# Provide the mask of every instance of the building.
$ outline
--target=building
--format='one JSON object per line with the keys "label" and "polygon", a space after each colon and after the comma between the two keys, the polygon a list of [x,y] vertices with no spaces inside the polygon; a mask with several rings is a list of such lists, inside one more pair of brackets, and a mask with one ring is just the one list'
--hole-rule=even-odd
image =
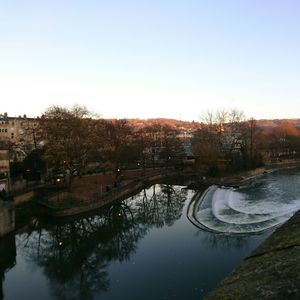
{"label": "building", "polygon": [[14,151],[14,155],[13,160],[22,161],[28,152],[29,153],[32,149],[36,148],[36,136],[38,129],[38,119],[32,118],[27,118],[26,115],[17,117],[10,117],[5,113],[0,115],[0,142],[4,142],[8,143],[13,146]]}

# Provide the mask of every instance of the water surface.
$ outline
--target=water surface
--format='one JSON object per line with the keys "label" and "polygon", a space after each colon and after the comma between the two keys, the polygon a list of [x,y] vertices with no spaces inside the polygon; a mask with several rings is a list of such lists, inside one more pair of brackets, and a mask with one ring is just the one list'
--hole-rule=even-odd
{"label": "water surface", "polygon": [[201,228],[220,233],[238,234],[257,233],[273,228],[287,221],[300,207],[300,182],[299,169],[294,168],[282,170],[274,170],[256,178],[249,183],[238,188],[229,187],[211,186],[199,197],[195,197],[191,203],[188,212],[189,217],[193,223]]}
{"label": "water surface", "polygon": [[[191,223],[187,217],[187,209],[195,193],[191,190],[186,190],[183,186],[155,185],[124,201],[101,210],[94,214],[70,219],[53,221],[35,217],[27,226],[17,233],[0,240],[0,274],[2,278],[2,291],[4,299],[126,299],[130,300],[139,299],[200,299],[213,288],[256,247],[270,234],[270,230],[257,234],[236,235],[232,234],[220,234],[199,229]],[[288,172],[267,174],[240,190],[240,194],[249,195],[238,199],[245,202],[272,196],[275,205],[280,205],[299,199],[299,171],[289,170]],[[239,203],[237,207],[244,209],[243,203]],[[250,194],[254,184],[255,194]],[[289,194],[288,189],[292,190]]]}

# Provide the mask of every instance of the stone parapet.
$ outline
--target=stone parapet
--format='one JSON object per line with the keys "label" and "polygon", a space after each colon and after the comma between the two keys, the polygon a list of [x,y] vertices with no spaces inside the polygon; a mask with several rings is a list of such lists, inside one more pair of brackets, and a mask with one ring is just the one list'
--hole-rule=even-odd
{"label": "stone parapet", "polygon": [[300,299],[300,230],[300,212],[297,212],[292,218],[280,227],[263,243],[248,257],[243,261],[241,265],[231,272],[220,284],[217,288],[208,295],[205,299],[291,299]]}

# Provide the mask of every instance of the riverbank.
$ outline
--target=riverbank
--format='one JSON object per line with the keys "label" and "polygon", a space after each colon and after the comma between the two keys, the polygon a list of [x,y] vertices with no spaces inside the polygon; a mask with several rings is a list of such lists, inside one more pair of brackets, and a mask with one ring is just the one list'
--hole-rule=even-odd
{"label": "riverbank", "polygon": [[240,266],[235,269],[221,282],[219,286],[206,297],[207,300],[214,299],[299,299],[300,297],[300,239],[300,212],[298,211],[295,215],[279,228],[249,256],[243,262]]}
{"label": "riverbank", "polygon": [[237,187],[244,184],[266,172],[270,172],[271,170],[282,169],[293,167],[300,167],[300,160],[290,159],[292,160],[288,160],[272,162],[267,163],[262,167],[257,168],[245,171],[242,171],[233,173],[229,173],[223,176],[215,177],[202,176],[198,178],[195,182],[187,186],[192,189],[201,189],[206,188],[212,185],[229,186]]}
{"label": "riverbank", "polygon": [[54,217],[63,217],[75,215],[95,210],[113,202],[125,199],[137,193],[147,186],[177,175],[178,175],[178,171],[165,169],[163,170],[154,170],[143,173],[136,173],[131,171],[131,176],[124,176],[124,180],[115,185],[112,174],[105,175],[100,182],[99,176],[93,175],[82,178],[78,178],[73,184],[69,191],[57,191],[57,193],[50,198],[37,201],[38,204],[42,207],[45,214]]}
{"label": "riverbank", "polygon": [[[193,183],[186,186],[190,189],[202,189],[211,185],[239,186],[273,168],[282,168],[299,165],[299,162],[293,161],[269,164],[265,167],[255,169],[231,174],[221,177],[208,177],[204,176],[200,177],[195,174],[190,173],[188,174],[182,171],[176,171],[173,169],[151,169],[141,170],[143,169],[127,170],[122,173],[122,180],[118,182],[115,181],[115,176],[112,172],[82,176],[75,178],[67,189],[62,186],[49,186],[48,193],[50,194],[46,197],[40,197],[41,193],[32,191],[19,195],[15,198],[14,204],[18,205],[38,198],[37,203],[44,208],[45,213],[52,216],[67,216],[96,209],[123,197],[129,197],[133,194],[138,192],[144,187],[147,182],[155,182],[157,175],[160,175],[159,180],[172,176],[193,177]],[[154,177],[154,181],[150,179]]]}
{"label": "riverbank", "polygon": [[258,168],[246,171],[239,172],[220,177],[211,177],[203,176],[199,178],[193,183],[188,186],[188,188],[195,189],[203,189],[203,187],[208,187],[212,185],[229,186],[239,186],[246,183],[250,180],[251,180],[267,171],[265,167],[260,167],[262,168]]}

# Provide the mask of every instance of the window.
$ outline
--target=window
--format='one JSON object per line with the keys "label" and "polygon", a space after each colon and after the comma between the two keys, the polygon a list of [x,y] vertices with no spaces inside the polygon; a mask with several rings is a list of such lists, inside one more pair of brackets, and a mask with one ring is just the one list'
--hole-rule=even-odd
{"label": "window", "polygon": [[7,128],[6,130],[5,128],[5,132],[8,132]]}
{"label": "window", "polygon": [[14,133],[11,133],[11,139],[15,138],[14,137]]}

